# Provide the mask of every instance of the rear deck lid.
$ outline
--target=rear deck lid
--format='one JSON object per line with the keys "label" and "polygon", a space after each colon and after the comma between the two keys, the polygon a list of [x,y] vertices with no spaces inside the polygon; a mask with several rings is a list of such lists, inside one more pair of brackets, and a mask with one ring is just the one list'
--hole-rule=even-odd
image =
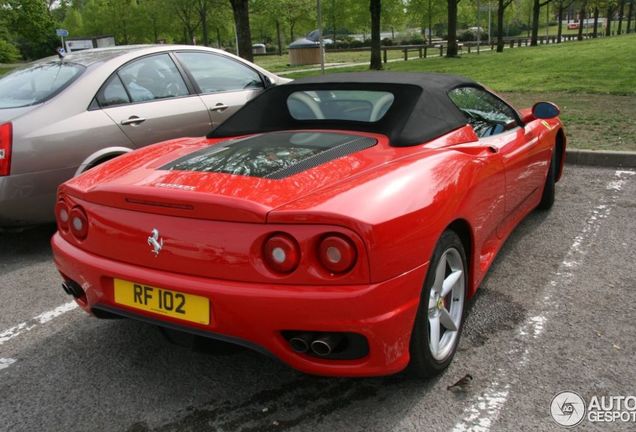
{"label": "rear deck lid", "polygon": [[391,155],[382,150],[388,147],[385,136],[369,134],[328,131],[286,131],[254,135],[214,143],[206,139],[189,139],[170,142],[149,147],[114,160],[68,182],[65,186],[68,192],[88,201],[108,206],[155,213],[206,219],[249,222],[264,222],[269,211],[311,193],[320,188],[333,184],[386,161]]}

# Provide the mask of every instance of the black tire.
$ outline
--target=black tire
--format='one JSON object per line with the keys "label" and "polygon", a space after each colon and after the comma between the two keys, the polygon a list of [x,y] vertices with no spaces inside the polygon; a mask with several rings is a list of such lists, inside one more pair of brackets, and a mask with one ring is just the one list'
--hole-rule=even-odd
{"label": "black tire", "polygon": [[541,200],[537,207],[538,209],[543,210],[549,210],[553,206],[555,199],[555,194],[556,192],[555,188],[556,170],[556,161],[557,159],[556,148],[555,148],[551,159],[549,168],[545,183]]}
{"label": "black tire", "polygon": [[[459,342],[464,321],[466,298],[466,293],[468,288],[467,277],[468,270],[466,257],[463,245],[457,234],[451,230],[447,230],[442,234],[433,254],[423,288],[410,342],[410,362],[406,371],[409,375],[421,378],[428,378],[438,375],[448,367],[454,356]],[[435,279],[435,270],[438,266],[441,258],[449,249],[454,249],[459,253],[463,267],[463,281],[464,285],[461,314],[461,319],[454,344],[448,355],[444,358],[439,360],[434,358],[429,345],[430,334],[429,314],[429,300]]]}

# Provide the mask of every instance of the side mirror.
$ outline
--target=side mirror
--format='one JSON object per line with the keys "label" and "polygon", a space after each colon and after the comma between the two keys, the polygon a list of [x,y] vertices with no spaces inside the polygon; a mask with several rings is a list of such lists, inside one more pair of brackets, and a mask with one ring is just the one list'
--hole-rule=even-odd
{"label": "side mirror", "polygon": [[560,113],[558,106],[550,102],[537,102],[532,108],[532,115],[537,119],[551,119],[557,117]]}

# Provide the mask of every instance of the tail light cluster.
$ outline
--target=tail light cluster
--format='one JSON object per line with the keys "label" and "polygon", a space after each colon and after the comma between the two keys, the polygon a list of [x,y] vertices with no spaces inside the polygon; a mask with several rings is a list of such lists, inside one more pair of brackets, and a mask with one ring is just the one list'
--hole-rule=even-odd
{"label": "tail light cluster", "polygon": [[0,176],[8,176],[10,173],[11,164],[12,142],[12,123],[5,123],[0,125]]}
{"label": "tail light cluster", "polygon": [[56,217],[59,229],[64,232],[71,232],[76,239],[83,240],[88,236],[88,219],[84,210],[79,206],[69,207],[65,201],[59,200],[55,209]]}
{"label": "tail light cluster", "polygon": [[[323,236],[317,241],[313,256],[306,259],[316,259],[322,268],[329,273],[338,275],[346,273],[354,267],[357,260],[357,252],[356,247],[352,240],[339,233],[331,233]],[[301,260],[301,249],[297,241],[291,236],[285,233],[275,233],[265,241],[263,249],[264,260],[268,267],[276,273],[287,274],[292,273],[298,266]]]}

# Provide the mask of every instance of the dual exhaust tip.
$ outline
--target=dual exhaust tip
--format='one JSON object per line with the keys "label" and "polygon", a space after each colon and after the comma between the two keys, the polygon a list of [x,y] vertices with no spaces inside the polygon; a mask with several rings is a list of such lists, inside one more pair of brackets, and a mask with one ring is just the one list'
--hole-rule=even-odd
{"label": "dual exhaust tip", "polygon": [[84,297],[85,293],[81,286],[78,283],[71,280],[65,280],[62,284],[62,288],[66,294],[70,295],[76,299]]}
{"label": "dual exhaust tip", "polygon": [[329,333],[316,335],[309,333],[303,333],[289,338],[289,344],[294,351],[298,353],[309,353],[314,354],[320,357],[327,357],[336,351],[343,339],[343,335]]}

